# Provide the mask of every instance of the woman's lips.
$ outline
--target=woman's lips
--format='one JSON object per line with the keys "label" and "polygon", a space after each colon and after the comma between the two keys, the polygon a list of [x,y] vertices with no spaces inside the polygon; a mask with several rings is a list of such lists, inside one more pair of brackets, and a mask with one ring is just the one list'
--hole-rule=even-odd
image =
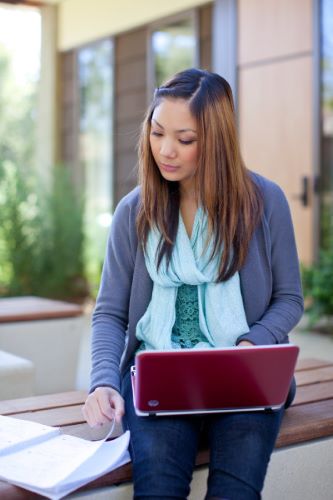
{"label": "woman's lips", "polygon": [[179,168],[179,167],[166,164],[161,163],[161,167],[164,171],[169,172],[176,172]]}

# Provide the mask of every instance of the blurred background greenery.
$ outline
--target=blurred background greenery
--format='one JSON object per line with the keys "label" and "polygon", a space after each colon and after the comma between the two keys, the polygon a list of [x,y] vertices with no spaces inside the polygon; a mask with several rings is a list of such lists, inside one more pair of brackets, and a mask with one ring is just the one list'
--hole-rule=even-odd
{"label": "blurred background greenery", "polygon": [[332,332],[332,322],[327,319],[333,317],[333,244],[332,207],[328,204],[322,207],[321,218],[322,236],[318,259],[310,266],[301,266],[303,286],[307,313],[308,313],[309,325],[312,329],[316,327],[323,332]]}
{"label": "blurred background greenery", "polygon": [[[23,85],[17,84],[11,63],[10,54],[0,44],[0,72],[1,76],[0,95],[0,296],[25,295],[37,295],[57,298],[79,300],[93,293],[94,287],[89,285],[88,275],[92,283],[99,278],[90,275],[84,259],[87,251],[84,231],[84,201],[74,188],[69,169],[64,165],[58,165],[52,168],[52,178],[48,179],[37,172],[35,165],[34,131],[37,94],[36,82],[31,81]],[[100,262],[96,267],[100,270]]]}
{"label": "blurred background greenery", "polygon": [[28,171],[24,172],[13,163],[5,160],[0,163],[0,258],[2,263],[0,277],[2,295],[38,295],[57,298],[76,299],[89,295],[89,288],[86,276],[84,261],[83,205],[74,190],[67,170],[60,166],[54,167],[52,182],[47,187]]}

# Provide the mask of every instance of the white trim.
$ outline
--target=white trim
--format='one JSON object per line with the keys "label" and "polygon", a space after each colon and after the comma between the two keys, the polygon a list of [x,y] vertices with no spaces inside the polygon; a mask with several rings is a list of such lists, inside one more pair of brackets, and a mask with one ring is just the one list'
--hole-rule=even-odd
{"label": "white trim", "polygon": [[[115,133],[115,102],[116,98],[115,85],[116,80],[115,51],[115,37],[111,36],[106,36],[92,42],[81,45],[74,49],[75,57],[75,63],[77,68],[75,74],[75,79],[77,102],[77,120],[75,133],[77,140],[79,140],[80,132],[80,80],[79,57],[80,52],[88,49],[92,49],[99,46],[101,43],[108,42],[110,45],[111,56],[109,60],[109,67],[111,71],[110,83],[111,89],[110,104],[111,108],[109,137],[110,153],[110,163],[109,167],[110,175],[109,193],[110,199],[110,212],[113,213],[115,209],[116,197],[115,172],[115,143],[114,139]],[[78,148],[77,166],[79,179],[82,179],[83,184],[85,183],[82,168],[79,149]]]}
{"label": "white trim", "polygon": [[225,78],[231,86],[236,107],[237,101],[237,9],[236,0],[215,0],[212,12],[212,70]]}
{"label": "white trim", "polygon": [[321,40],[321,4],[320,0],[313,0],[313,96],[312,100],[313,122],[313,131],[312,135],[313,139],[312,157],[313,173],[312,171],[313,179],[310,185],[313,186],[312,194],[313,202],[312,206],[313,214],[313,229],[312,240],[313,260],[316,262],[319,256],[321,225],[321,217],[320,198],[321,194],[318,190],[320,182],[322,163],[321,138],[322,136],[321,109],[322,105],[321,84],[322,75],[321,62],[322,53]]}

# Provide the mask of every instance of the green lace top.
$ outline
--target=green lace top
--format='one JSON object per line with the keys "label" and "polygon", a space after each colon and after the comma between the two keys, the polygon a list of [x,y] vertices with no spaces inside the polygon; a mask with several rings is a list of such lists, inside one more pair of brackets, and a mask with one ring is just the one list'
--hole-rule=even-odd
{"label": "green lace top", "polygon": [[[198,296],[197,286],[184,284],[179,287],[178,289],[176,301],[176,317],[171,336],[172,343],[175,348],[193,348],[198,342],[202,341],[207,342],[206,338],[201,331],[199,327],[199,319]],[[144,342],[141,342],[138,351],[146,349],[145,348]]]}
{"label": "green lace top", "polygon": [[176,318],[171,337],[172,343],[178,348],[193,348],[198,342],[207,340],[200,330],[199,325],[198,291],[196,285],[190,285],[184,284],[178,288],[176,303]]}

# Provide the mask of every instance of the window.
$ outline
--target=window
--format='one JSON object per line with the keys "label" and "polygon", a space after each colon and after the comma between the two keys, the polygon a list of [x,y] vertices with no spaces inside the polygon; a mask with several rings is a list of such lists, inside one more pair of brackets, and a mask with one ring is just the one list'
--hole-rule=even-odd
{"label": "window", "polygon": [[[85,215],[85,222],[87,241],[87,258],[88,266],[100,266],[104,256],[106,238],[111,219],[113,183],[113,146],[112,142],[113,130],[113,47],[112,40],[108,39],[78,50],[79,109],[79,161],[84,189]],[[97,273],[100,269],[90,270]]]}
{"label": "window", "polygon": [[321,212],[321,241],[323,248],[329,244],[329,238],[333,238],[333,139],[333,5],[331,0],[322,0],[321,5],[321,113],[322,119],[321,142],[321,165],[322,187]]}
{"label": "window", "polygon": [[152,27],[150,34],[150,71],[151,93],[156,86],[158,86],[165,80],[177,72],[187,68],[197,66],[198,64],[198,46],[197,25],[196,12],[191,13],[173,18],[165,24]]}

